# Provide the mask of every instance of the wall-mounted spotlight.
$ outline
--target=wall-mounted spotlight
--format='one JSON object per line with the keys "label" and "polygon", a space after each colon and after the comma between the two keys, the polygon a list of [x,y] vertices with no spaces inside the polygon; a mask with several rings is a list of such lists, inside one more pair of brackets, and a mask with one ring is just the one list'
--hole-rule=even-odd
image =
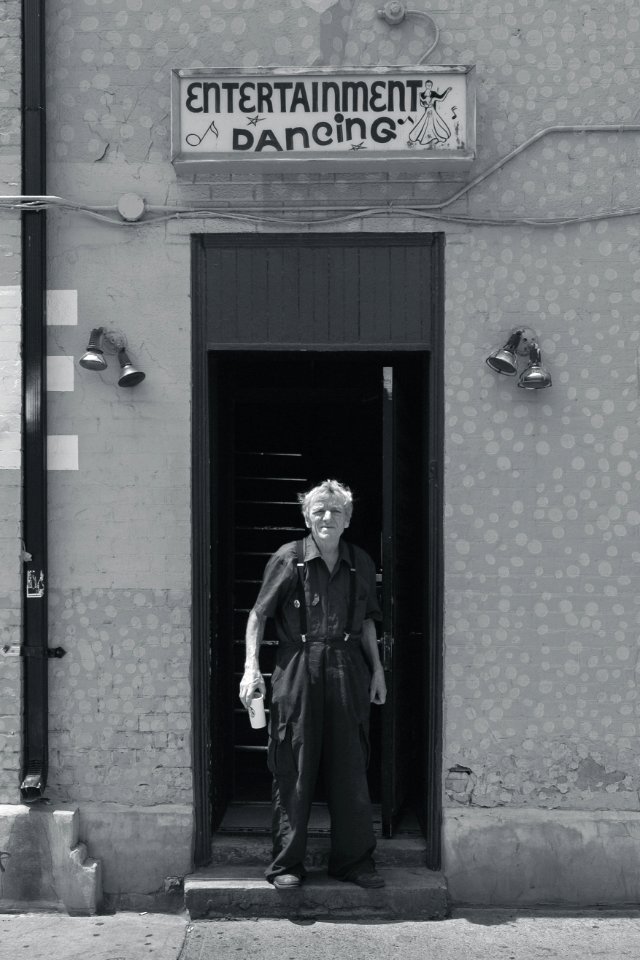
{"label": "wall-mounted spotlight", "polygon": [[86,353],[79,360],[80,365],[84,368],[95,371],[104,371],[108,365],[104,353],[118,356],[120,367],[120,376],[117,384],[122,387],[132,387],[145,379],[145,373],[134,366],[127,353],[127,344],[125,334],[115,330],[106,330],[102,327],[92,329]]}
{"label": "wall-mounted spotlight", "polygon": [[494,371],[502,375],[513,376],[517,375],[519,363],[522,358],[528,358],[528,364],[518,379],[518,387],[525,389],[534,390],[550,387],[553,383],[550,374],[543,365],[537,335],[531,328],[523,327],[512,330],[505,344],[491,353],[486,362]]}
{"label": "wall-mounted spotlight", "polygon": [[107,364],[102,347],[104,331],[104,327],[100,327],[92,329],[86,353],[80,358],[79,362],[82,367],[90,370],[99,371],[103,370],[107,368]]}
{"label": "wall-mounted spotlight", "polygon": [[130,360],[125,349],[121,348],[118,352],[118,357],[121,369],[121,374],[117,384],[122,387],[132,387],[139,383],[145,379],[145,373],[140,370],[136,369]]}
{"label": "wall-mounted spotlight", "polygon": [[536,340],[533,340],[530,346],[529,353],[529,364],[521,375],[518,382],[517,386],[524,389],[535,390],[552,386],[552,380],[548,371],[542,364],[541,353],[540,348]]}

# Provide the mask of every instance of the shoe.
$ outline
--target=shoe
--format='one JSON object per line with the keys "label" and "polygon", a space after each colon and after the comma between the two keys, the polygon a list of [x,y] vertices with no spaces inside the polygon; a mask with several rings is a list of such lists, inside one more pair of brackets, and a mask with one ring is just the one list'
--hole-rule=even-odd
{"label": "shoe", "polygon": [[277,875],[273,878],[272,883],[276,889],[290,889],[300,887],[302,883],[302,881],[300,877],[294,874],[285,874]]}
{"label": "shoe", "polygon": [[385,886],[385,880],[376,870],[367,872],[363,872],[349,876],[344,878],[344,881],[353,883],[364,889],[378,889]]}

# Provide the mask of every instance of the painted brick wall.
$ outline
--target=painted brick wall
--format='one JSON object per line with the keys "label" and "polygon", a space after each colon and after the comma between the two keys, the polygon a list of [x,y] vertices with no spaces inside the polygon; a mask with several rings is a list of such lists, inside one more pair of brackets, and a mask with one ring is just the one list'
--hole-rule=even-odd
{"label": "painted brick wall", "polygon": [[[506,804],[637,810],[640,769],[636,747],[638,704],[638,608],[636,578],[640,516],[636,494],[639,450],[637,349],[640,338],[636,315],[640,275],[637,269],[639,224],[632,220],[536,235],[511,230],[480,234],[450,249],[448,314],[446,571],[447,593],[446,660],[446,765],[462,764],[473,771],[461,797],[459,784],[448,792],[453,801],[490,806]],[[538,329],[554,381],[552,389],[533,395],[491,372],[482,362],[512,324],[511,309],[516,297]]]}
{"label": "painted brick wall", "polygon": [[[117,234],[85,221],[61,224],[50,245],[63,251],[54,263],[53,280],[63,289],[77,289],[78,325],[50,325],[49,354],[74,358],[74,389],[50,393],[50,431],[60,436],[77,436],[78,459],[49,472],[50,516],[51,644],[63,646],[69,653],[51,669],[50,794],[57,799],[140,804],[187,803],[191,800],[190,743],[190,514],[189,313],[188,250],[184,270],[175,271],[171,249],[153,244],[150,263],[149,237],[143,231]],[[109,369],[100,374],[82,369],[77,362],[85,347],[90,328],[97,323],[125,333],[135,363],[147,373],[147,379],[133,389],[118,388],[118,359],[108,355]]]}
{"label": "painted brick wall", "polygon": [[[637,306],[640,299],[640,227],[637,217],[549,228],[390,216],[353,219],[344,230],[446,230],[446,765],[472,771],[448,779],[448,803],[638,809],[637,711],[637,600],[633,589],[638,552]],[[52,326],[50,352],[79,358],[90,328],[98,323],[122,328],[148,380],[129,394],[115,387],[113,366],[102,376],[75,368],[75,389],[51,398],[53,432],[78,437],[78,467],[51,474],[54,632],[71,653],[53,673],[52,787],[58,795],[100,800],[116,762],[126,772],[120,788],[125,797],[145,802],[189,794],[182,745],[168,738],[181,736],[189,661],[189,232],[274,228],[223,219],[118,228],[73,213],[51,214],[50,284],[78,292],[78,326]],[[157,204],[210,197],[227,201],[276,199],[384,201],[447,196],[452,186],[403,178],[214,176],[195,184],[176,182],[169,158],[169,75],[170,67],[416,63],[432,41],[428,23],[416,18],[392,29],[380,21],[370,0],[292,0],[287,4],[218,0],[206,5],[129,0],[117,9],[109,0],[54,0],[48,5],[51,190],[80,202],[111,205],[132,190]],[[478,172],[548,124],[624,123],[636,117],[640,20],[633,0],[607,8],[582,0],[516,0],[506,3],[450,0],[433,13],[442,34],[432,62],[478,64]],[[638,134],[620,132],[607,135],[553,134],[537,143],[447,212],[481,220],[586,214],[638,205]],[[531,396],[491,374],[483,360],[516,322],[536,327],[555,382],[551,390]]]}
{"label": "painted brick wall", "polygon": [[[21,510],[21,378],[20,343],[21,304],[20,285],[21,279],[20,226],[19,215],[3,213],[0,217],[0,647],[20,642]],[[6,2],[0,8],[0,194],[11,195],[20,191],[20,92],[21,88],[20,3]],[[0,656],[0,803],[14,803],[19,799],[20,750],[20,660]]]}

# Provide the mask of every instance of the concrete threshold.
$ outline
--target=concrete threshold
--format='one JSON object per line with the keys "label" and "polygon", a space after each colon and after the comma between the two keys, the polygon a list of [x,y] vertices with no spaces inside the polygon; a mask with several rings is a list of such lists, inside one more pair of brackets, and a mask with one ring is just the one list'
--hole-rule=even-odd
{"label": "concrete threshold", "polygon": [[376,890],[364,890],[355,885],[328,878],[324,870],[311,869],[301,887],[286,891],[278,890],[264,880],[262,867],[232,864],[204,868],[185,878],[185,906],[192,919],[305,918],[324,918],[396,920],[429,920],[444,919],[449,911],[447,888],[443,875],[420,866],[380,866],[379,871],[386,881],[386,887]]}

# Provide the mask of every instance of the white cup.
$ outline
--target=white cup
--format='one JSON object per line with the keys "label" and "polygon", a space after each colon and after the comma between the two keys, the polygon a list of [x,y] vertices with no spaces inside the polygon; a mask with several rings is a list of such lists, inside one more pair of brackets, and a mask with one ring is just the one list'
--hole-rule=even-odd
{"label": "white cup", "polygon": [[257,729],[266,727],[266,719],[264,703],[264,699],[260,691],[256,690],[253,695],[248,709],[251,727]]}

